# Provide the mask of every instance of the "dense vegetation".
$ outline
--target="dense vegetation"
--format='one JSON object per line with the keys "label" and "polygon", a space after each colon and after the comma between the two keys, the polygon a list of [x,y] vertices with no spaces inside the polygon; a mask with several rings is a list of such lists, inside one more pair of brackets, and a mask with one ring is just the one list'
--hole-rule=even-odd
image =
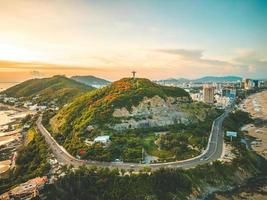
{"label": "dense vegetation", "polygon": [[[215,187],[223,189],[229,189],[229,186],[234,187],[238,184],[240,184],[240,180],[248,178],[251,176],[266,176],[267,161],[253,152],[246,148],[239,138],[233,144],[236,149],[235,154],[238,156],[230,163],[222,163],[218,161],[208,164],[202,165],[192,169],[187,170],[175,169],[163,169],[150,173],[131,174],[131,169],[130,174],[125,175],[125,170],[118,171],[118,170],[101,169],[93,168],[88,169],[83,167],[76,171],[68,169],[66,172],[67,175],[54,184],[47,187],[45,194],[48,198],[57,199],[95,199],[100,200],[104,199],[115,200],[136,200],[149,199],[153,200],[170,199],[188,199],[189,195],[197,196],[201,193],[205,192],[206,188]],[[235,111],[229,115],[224,123],[225,129],[232,128],[239,131],[242,126],[250,121],[248,114],[241,111]],[[237,119],[241,121],[233,127],[232,121]],[[143,169],[147,172],[150,169]]]}
{"label": "dense vegetation", "polygon": [[8,178],[0,179],[0,193],[12,186],[26,181],[29,179],[34,178],[38,176],[46,175],[50,169],[50,166],[47,161],[49,154],[49,150],[47,146],[43,137],[39,134],[38,134],[34,128],[30,128],[27,134],[26,143],[24,146],[19,149],[16,161],[16,168],[10,172]]}
{"label": "dense vegetation", "polygon": [[246,124],[253,122],[252,118],[251,118],[249,113],[239,110],[234,110],[233,112],[229,113],[228,117],[225,119],[223,124],[225,129],[235,131],[239,131],[240,127],[241,127]]}
{"label": "dense vegetation", "polygon": [[[82,145],[77,145],[76,141],[75,146],[68,142],[64,143],[72,146],[66,146],[67,148],[72,149],[71,153],[80,155],[84,159],[89,159],[103,161],[113,161],[117,159],[123,160],[125,162],[140,162],[144,161],[144,154],[143,150],[145,150],[148,154],[159,158],[159,162],[179,160],[190,158],[201,153],[201,150],[206,147],[212,124],[213,120],[221,113],[213,111],[207,116],[204,121],[186,126],[182,124],[178,124],[170,126],[130,130],[124,132],[124,134],[112,132],[111,137],[111,144],[105,147],[99,143],[93,144],[92,146]],[[80,152],[84,152],[81,155]]]}
{"label": "dense vegetation", "polygon": [[115,200],[128,200],[157,199],[172,199],[176,196],[181,197],[185,194],[189,194],[192,189],[192,184],[189,177],[181,170],[164,170],[164,169],[157,171],[151,175],[145,174],[127,176],[119,176],[118,170],[99,169],[91,168],[92,169],[81,168],[80,170],[73,172],[69,171],[65,177],[61,179],[54,185],[47,188],[47,193],[48,199],[89,199],[93,200],[96,199],[100,200],[104,199]]}
{"label": "dense vegetation", "polygon": [[[217,161],[211,165],[207,164],[189,170],[173,169],[161,169],[150,174],[144,173],[139,174],[125,175],[125,170],[122,170],[119,176],[119,170],[115,170],[90,168],[81,167],[78,171],[67,170],[66,172],[67,176],[63,177],[53,185],[47,186],[45,194],[49,199],[85,199],[100,200],[104,199],[115,200],[141,200],[150,199],[155,200],[188,199],[189,195],[197,195],[205,190],[206,187],[223,187],[227,188],[236,184],[235,175],[242,173],[256,174],[263,173],[266,166],[266,161],[255,162],[256,155],[253,152],[248,158],[246,153],[241,155],[242,159],[237,159],[231,164],[223,164]],[[247,163],[242,162],[246,159]]]}
{"label": "dense vegetation", "polygon": [[89,76],[91,75],[87,76],[72,76],[71,79],[72,79],[79,82],[83,83],[90,86],[99,85],[106,85],[110,83],[110,82],[104,79],[93,76]]}
{"label": "dense vegetation", "polygon": [[25,97],[25,99],[30,99],[33,97],[40,96],[37,100],[38,103],[48,103],[55,100],[58,105],[63,105],[84,92],[94,89],[91,87],[75,81],[64,76],[57,75],[50,78],[34,79],[28,80],[24,82],[14,86],[2,92],[3,93],[9,96],[16,97]]}

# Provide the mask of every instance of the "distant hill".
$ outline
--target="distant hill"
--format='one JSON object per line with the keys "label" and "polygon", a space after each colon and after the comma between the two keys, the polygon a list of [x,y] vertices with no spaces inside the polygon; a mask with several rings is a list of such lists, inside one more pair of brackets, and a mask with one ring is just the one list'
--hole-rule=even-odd
{"label": "distant hill", "polygon": [[224,76],[220,77],[212,76],[205,76],[207,77],[203,77],[198,79],[193,80],[193,82],[230,82],[241,81],[242,79],[241,77],[235,76]]}
{"label": "distant hill", "polygon": [[16,97],[21,97],[30,98],[35,96],[39,96],[38,102],[49,102],[55,100],[59,105],[63,105],[71,100],[75,97],[85,92],[90,91],[95,88],[78,82],[69,78],[62,76],[57,75],[49,78],[35,79],[28,80],[12,87],[2,92],[3,93],[9,96]]}
{"label": "distant hill", "polygon": [[107,85],[111,82],[104,79],[89,75],[90,76],[72,76],[71,79],[72,79],[79,82],[83,83],[90,86],[97,87],[97,88],[100,87]]}
{"label": "distant hill", "polygon": [[156,83],[163,84],[173,85],[177,85],[190,82],[197,83],[215,82],[230,82],[241,81],[242,79],[241,77],[235,76],[224,76],[220,77],[212,76],[208,76],[204,77],[196,79],[187,79],[183,78],[175,79],[173,78],[161,80],[155,81]]}
{"label": "distant hill", "polygon": [[157,81],[155,82],[161,84],[165,84],[174,85],[186,83],[191,81],[189,79],[181,78],[177,79],[171,78],[168,79],[166,79]]}

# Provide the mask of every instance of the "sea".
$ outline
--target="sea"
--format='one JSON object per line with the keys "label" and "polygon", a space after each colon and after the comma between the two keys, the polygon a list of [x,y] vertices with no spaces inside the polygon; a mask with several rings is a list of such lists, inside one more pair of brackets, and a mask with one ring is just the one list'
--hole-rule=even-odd
{"label": "sea", "polygon": [[4,90],[17,84],[19,83],[17,82],[0,82],[0,92]]}

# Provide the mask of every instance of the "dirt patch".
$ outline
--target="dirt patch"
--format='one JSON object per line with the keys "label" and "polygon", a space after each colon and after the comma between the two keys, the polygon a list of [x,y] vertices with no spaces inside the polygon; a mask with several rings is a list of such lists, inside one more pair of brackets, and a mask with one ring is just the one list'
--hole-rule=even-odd
{"label": "dirt patch", "polygon": [[8,170],[9,170],[11,162],[10,160],[6,160],[4,161],[0,161],[0,174],[1,174],[7,171]]}

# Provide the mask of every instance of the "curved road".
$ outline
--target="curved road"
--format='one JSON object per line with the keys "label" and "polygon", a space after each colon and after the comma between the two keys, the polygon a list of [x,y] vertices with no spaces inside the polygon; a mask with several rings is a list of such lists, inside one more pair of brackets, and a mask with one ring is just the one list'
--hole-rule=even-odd
{"label": "curved road", "polygon": [[191,168],[201,164],[209,163],[218,159],[221,157],[223,149],[223,137],[222,124],[224,119],[228,113],[228,109],[227,111],[214,120],[213,123],[208,143],[206,150],[198,156],[190,159],[165,163],[146,164],[128,163],[123,163],[103,162],[87,160],[81,160],[77,159],[68,153],[63,147],[59,145],[51,135],[42,124],[42,116],[40,115],[36,123],[39,130],[44,137],[59,162],[68,165],[72,165],[76,167],[84,165],[91,166],[107,167],[111,168],[128,169],[132,169],[136,171],[145,167],[148,167],[154,170],[165,167],[172,168]]}

